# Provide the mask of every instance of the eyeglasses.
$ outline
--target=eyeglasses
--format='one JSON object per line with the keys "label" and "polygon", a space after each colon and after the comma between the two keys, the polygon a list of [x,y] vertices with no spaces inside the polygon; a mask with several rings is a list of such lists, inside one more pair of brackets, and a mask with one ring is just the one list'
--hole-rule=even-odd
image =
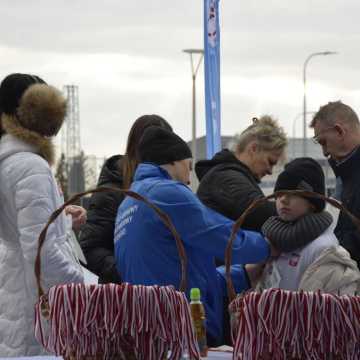
{"label": "eyeglasses", "polygon": [[335,124],[334,126],[328,127],[323,130],[315,136],[312,137],[312,139],[315,144],[319,144],[322,145],[327,141],[320,139],[320,136],[329,131],[330,130],[335,129]]}

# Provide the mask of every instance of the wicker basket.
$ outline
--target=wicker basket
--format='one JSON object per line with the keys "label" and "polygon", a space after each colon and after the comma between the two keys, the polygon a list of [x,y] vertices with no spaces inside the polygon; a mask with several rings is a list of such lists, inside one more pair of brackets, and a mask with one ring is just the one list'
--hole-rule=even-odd
{"label": "wicker basket", "polygon": [[[53,213],[39,237],[39,246],[35,266],[39,297],[35,310],[35,336],[48,352],[71,359],[92,359],[151,360],[168,359],[179,360],[184,353],[188,353],[191,359],[200,359],[199,353],[192,325],[189,307],[184,291],[186,287],[186,256],[183,244],[169,217],[160,209],[143,197],[133,191],[104,187],[82,193],[74,196],[60,208]],[[175,239],[181,262],[181,274],[180,291],[176,291],[173,286],[137,286],[124,283],[120,284],[92,285],[74,284],[53,286],[45,295],[41,285],[41,249],[45,241],[47,229],[66,207],[85,195],[92,193],[111,191],[119,192],[143,202],[153,209],[172,233]]]}
{"label": "wicker basket", "polygon": [[313,192],[297,190],[293,191],[281,191],[257,200],[251,204],[234,225],[231,234],[225,256],[228,293],[230,303],[229,308],[234,349],[233,360],[277,359],[304,359],[329,360],[333,359],[360,360],[360,296],[340,296],[316,292],[294,292],[277,289],[271,289],[261,292],[250,291],[236,295],[230,274],[231,252],[234,239],[247,214],[262,203],[279,195],[290,194],[322,199],[339,209],[345,211],[360,231],[360,221],[356,218],[337,201]]}

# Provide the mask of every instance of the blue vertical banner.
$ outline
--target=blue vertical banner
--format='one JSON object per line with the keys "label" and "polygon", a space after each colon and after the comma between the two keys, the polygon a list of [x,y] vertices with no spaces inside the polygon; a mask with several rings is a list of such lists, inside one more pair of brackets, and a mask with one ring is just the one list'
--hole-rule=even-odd
{"label": "blue vertical banner", "polygon": [[219,0],[204,0],[204,45],[205,91],[206,119],[206,132],[207,158],[211,158],[215,153],[221,150],[221,108],[220,85],[220,36],[219,13]]}

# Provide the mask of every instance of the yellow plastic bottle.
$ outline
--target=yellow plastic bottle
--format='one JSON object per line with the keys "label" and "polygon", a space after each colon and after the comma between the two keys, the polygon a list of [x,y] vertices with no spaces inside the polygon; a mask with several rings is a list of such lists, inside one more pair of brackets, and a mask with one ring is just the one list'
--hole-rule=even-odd
{"label": "yellow plastic bottle", "polygon": [[199,288],[192,288],[190,292],[190,306],[192,319],[195,330],[197,340],[200,352],[201,357],[207,357],[208,351],[206,333],[206,321],[205,310],[202,302],[201,301],[201,294]]}

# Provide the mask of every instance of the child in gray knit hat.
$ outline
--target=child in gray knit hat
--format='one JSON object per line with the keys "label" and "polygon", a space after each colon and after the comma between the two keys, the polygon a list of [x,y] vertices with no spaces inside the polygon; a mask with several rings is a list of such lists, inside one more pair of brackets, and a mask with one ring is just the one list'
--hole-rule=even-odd
{"label": "child in gray knit hat", "polygon": [[[278,216],[271,217],[263,224],[262,231],[265,236],[282,254],[266,266],[263,276],[258,286],[259,289],[270,288],[278,288],[295,291],[299,290],[312,291],[318,290],[343,294],[353,294],[360,289],[360,273],[355,262],[351,259],[349,254],[339,243],[330,226],[333,220],[331,214],[324,210],[325,204],[323,200],[303,197],[295,195],[284,194],[276,198],[276,205]],[[275,191],[286,190],[307,190],[325,195],[325,185],[324,174],[321,167],[313,158],[298,158],[287,164],[283,172],[279,175],[275,187]]]}

